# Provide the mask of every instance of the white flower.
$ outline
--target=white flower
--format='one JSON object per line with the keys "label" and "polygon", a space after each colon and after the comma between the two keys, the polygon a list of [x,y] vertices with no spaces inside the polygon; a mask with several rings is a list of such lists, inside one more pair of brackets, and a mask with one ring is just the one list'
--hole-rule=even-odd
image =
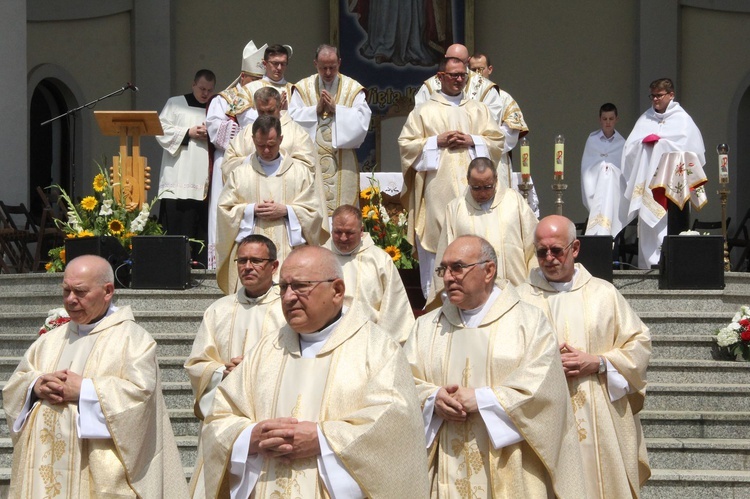
{"label": "white flower", "polygon": [[397,223],[399,227],[402,227],[406,225],[408,221],[408,217],[406,213],[407,212],[401,212],[398,217],[398,221]]}
{"label": "white flower", "polygon": [[102,205],[99,214],[101,216],[108,216],[113,214],[112,206],[113,200],[109,199],[105,199],[102,201]]}
{"label": "white flower", "polygon": [[725,328],[734,331],[738,331],[742,329],[742,326],[737,322],[732,322]]}
{"label": "white flower", "polygon": [[720,329],[717,335],[717,344],[721,347],[727,347],[739,342],[740,341],[740,337],[736,330],[735,330],[730,327],[725,327],[727,328]]}
{"label": "white flower", "polygon": [[379,209],[382,222],[387,224],[390,220],[390,218],[387,212],[383,206],[380,206]]}

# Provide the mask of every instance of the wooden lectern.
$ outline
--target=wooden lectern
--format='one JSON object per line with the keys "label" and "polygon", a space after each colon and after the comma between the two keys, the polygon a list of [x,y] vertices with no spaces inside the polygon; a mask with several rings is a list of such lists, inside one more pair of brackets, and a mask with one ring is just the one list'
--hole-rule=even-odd
{"label": "wooden lectern", "polygon": [[[150,169],[147,165],[147,158],[140,156],[140,136],[145,135],[163,135],[163,130],[156,111],[95,111],[94,115],[103,134],[109,136],[120,135],[119,155],[113,157],[113,165],[110,169],[112,185],[120,184],[113,190],[116,201],[125,205],[128,211],[139,209],[147,200],[147,192],[150,188]],[[128,150],[128,137],[132,137],[132,156]]]}

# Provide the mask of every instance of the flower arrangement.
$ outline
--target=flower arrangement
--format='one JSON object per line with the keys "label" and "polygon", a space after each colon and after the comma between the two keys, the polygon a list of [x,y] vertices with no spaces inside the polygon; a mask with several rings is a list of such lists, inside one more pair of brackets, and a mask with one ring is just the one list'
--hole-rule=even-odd
{"label": "flower arrangement", "polygon": [[716,331],[716,347],[714,350],[713,357],[718,360],[734,360],[740,356],[746,361],[750,361],[750,306],[743,305],[740,309],[734,316],[730,324]]}
{"label": "flower arrangement", "polygon": [[[60,186],[54,186],[59,189],[67,207],[67,220],[55,219],[56,225],[65,232],[68,239],[101,236],[113,236],[130,252],[132,237],[136,235],[160,235],[164,232],[156,220],[149,218],[151,209],[160,196],[156,197],[151,203],[143,203],[139,211],[137,206],[126,205],[123,183],[112,184],[99,164],[99,173],[94,177],[92,187],[95,194],[84,197],[77,205]],[[48,272],[63,272],[66,262],[64,246],[51,249],[48,253],[50,260],[45,267]],[[115,189],[119,189],[119,202],[115,197]]]}
{"label": "flower arrangement", "polygon": [[44,325],[39,329],[39,335],[45,334],[51,330],[56,328],[65,324],[71,320],[68,314],[64,308],[59,308],[48,311],[48,316],[45,321]]}
{"label": "flower arrangement", "polygon": [[363,204],[362,213],[363,224],[376,245],[388,253],[398,269],[411,269],[416,266],[416,262],[412,255],[413,247],[407,240],[408,216],[405,209],[394,209],[389,212],[384,206],[381,192],[378,182],[373,176],[370,180],[370,186],[359,193]]}

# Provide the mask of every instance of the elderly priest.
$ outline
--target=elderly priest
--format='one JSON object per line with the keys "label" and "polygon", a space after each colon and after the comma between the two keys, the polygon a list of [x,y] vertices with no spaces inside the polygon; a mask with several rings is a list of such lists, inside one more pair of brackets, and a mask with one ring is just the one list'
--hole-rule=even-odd
{"label": "elderly priest", "polygon": [[113,273],[109,263],[98,256],[85,255],[68,262],[62,285],[64,306],[71,319],[68,323],[43,335],[29,349],[3,390],[3,402],[14,445],[13,463],[9,496],[26,498],[55,497],[63,498],[100,497],[185,498],[188,491],[162,393],[154,339],[135,322],[130,307],[117,308],[111,303],[114,294]]}
{"label": "elderly priest", "polygon": [[283,311],[287,324],[275,335],[265,336],[218,388],[212,413],[207,419],[203,434],[207,497],[247,497],[252,493],[255,498],[288,497],[289,493],[306,498],[343,497],[422,498],[428,495],[427,470],[421,417],[413,382],[406,359],[398,344],[385,332],[353,308],[343,309],[345,286],[341,267],[332,253],[324,248],[307,246],[293,250],[282,265],[279,284]]}

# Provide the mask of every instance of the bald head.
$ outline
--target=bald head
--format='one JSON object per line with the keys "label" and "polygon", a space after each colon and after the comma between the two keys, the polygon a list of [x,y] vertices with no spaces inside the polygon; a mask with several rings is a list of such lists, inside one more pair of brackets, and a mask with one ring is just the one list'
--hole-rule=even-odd
{"label": "bald head", "polygon": [[90,255],[83,255],[72,260],[67,264],[63,279],[63,301],[65,309],[73,321],[79,324],[88,324],[96,322],[103,318],[107,311],[114,294],[114,276],[110,264],[104,259],[98,256]]}
{"label": "bald head", "polygon": [[540,239],[554,235],[564,236],[565,244],[568,244],[576,239],[576,231],[575,224],[569,219],[560,215],[549,215],[539,222],[535,231],[535,243],[539,241]]}
{"label": "bald head", "polygon": [[574,223],[565,217],[557,215],[552,215],[541,219],[535,231],[534,241],[539,266],[548,282],[569,282],[575,277],[575,259],[579,253],[580,243],[576,238],[576,232]]}
{"label": "bald head", "polygon": [[469,54],[468,50],[464,45],[460,44],[454,44],[449,46],[445,53],[445,58],[455,58],[459,59],[465,63],[468,63],[469,58]]}

